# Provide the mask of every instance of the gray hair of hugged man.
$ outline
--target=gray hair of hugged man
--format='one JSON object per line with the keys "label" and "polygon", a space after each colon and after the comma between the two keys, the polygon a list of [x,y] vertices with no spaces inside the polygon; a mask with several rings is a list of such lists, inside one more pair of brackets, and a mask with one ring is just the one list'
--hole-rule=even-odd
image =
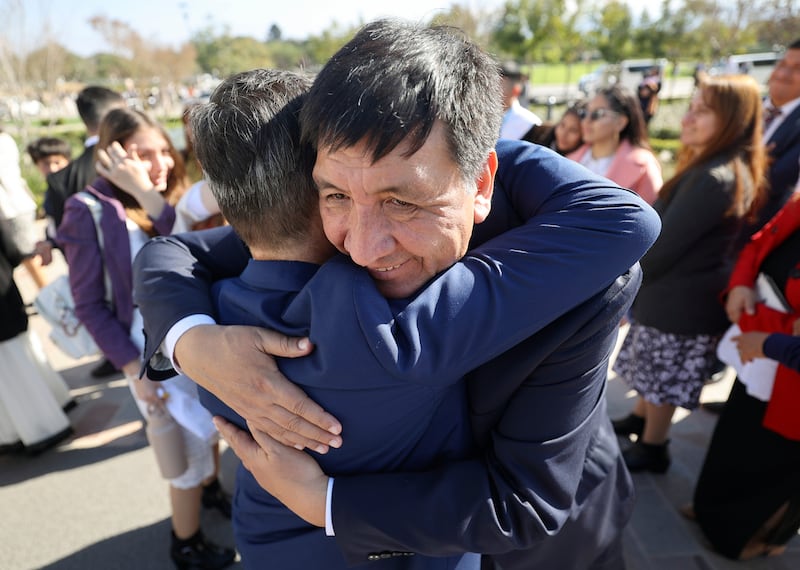
{"label": "gray hair of hugged man", "polygon": [[325,65],[316,78],[301,112],[302,140],[317,149],[326,148],[333,152],[365,141],[375,162],[404,142],[408,144],[407,157],[423,146],[437,119],[445,125],[452,158],[467,179],[475,179],[497,140],[503,113],[497,63],[458,29],[446,26],[424,27],[396,20],[380,20],[367,25]]}
{"label": "gray hair of hugged man", "polygon": [[310,175],[314,156],[300,141],[299,111],[312,80],[302,75],[287,71],[256,69],[231,76],[217,87],[207,104],[199,105],[191,111],[190,122],[195,144],[194,148],[210,188],[224,215],[246,244],[272,247],[305,241],[317,215],[318,194]]}

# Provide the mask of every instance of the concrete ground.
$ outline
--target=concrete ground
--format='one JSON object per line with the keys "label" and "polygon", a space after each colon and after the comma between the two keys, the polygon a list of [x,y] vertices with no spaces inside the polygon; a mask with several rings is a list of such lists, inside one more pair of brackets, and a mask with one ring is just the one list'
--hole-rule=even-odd
{"label": "concrete ground", "polygon": [[[30,326],[41,338],[55,368],[63,375],[79,405],[69,413],[76,434],[61,445],[36,457],[10,455],[0,456],[0,569],[9,570],[41,568],[51,570],[82,570],[87,568],[131,570],[171,569],[168,556],[170,524],[167,485],[159,476],[152,452],[147,447],[142,421],[121,375],[97,381],[88,374],[98,359],[73,360],[60,353],[47,339],[47,326],[35,315]],[[701,410],[691,414],[678,413],[672,433],[672,467],[665,475],[635,474],[638,499],[632,521],[625,533],[626,558],[629,570],[786,570],[800,568],[800,540],[793,539],[785,556],[746,562],[733,562],[713,554],[706,546],[697,526],[679,515],[677,508],[689,500],[717,417]],[[627,414],[635,398],[613,374],[609,380],[609,408],[612,418]],[[204,513],[203,526],[209,538],[226,545],[234,545],[229,522],[215,512]],[[724,399],[733,380],[730,376],[705,388],[702,400]],[[228,449],[223,453],[222,486],[231,490],[236,459]],[[26,300],[32,300],[36,290],[24,269],[17,269],[16,278]],[[52,278],[65,269],[60,259],[46,270]]]}

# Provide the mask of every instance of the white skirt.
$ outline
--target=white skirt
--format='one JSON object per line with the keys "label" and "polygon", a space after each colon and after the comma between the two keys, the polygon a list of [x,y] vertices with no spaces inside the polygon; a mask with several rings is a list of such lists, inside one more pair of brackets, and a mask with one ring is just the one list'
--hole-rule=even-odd
{"label": "white skirt", "polygon": [[10,444],[20,441],[26,446],[34,445],[67,429],[71,424],[62,409],[63,404],[69,400],[68,390],[63,380],[49,363],[38,339],[29,330],[11,339],[0,343],[0,427],[0,445]]}

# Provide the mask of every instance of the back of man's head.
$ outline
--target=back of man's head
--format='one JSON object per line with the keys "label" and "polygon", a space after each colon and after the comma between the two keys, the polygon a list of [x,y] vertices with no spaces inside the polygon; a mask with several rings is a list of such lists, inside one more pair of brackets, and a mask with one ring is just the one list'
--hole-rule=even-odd
{"label": "back of man's head", "polygon": [[302,112],[303,141],[333,151],[365,142],[371,150],[373,160],[379,160],[403,142],[408,143],[410,155],[424,144],[436,120],[444,124],[453,159],[468,180],[477,176],[498,136],[503,110],[496,62],[458,29],[445,26],[425,26],[393,20],[379,20],[364,27],[330,59],[316,78]]}
{"label": "back of man's head", "polygon": [[77,109],[80,116],[90,134],[95,134],[104,115],[111,109],[125,106],[125,100],[119,93],[101,86],[87,86],[79,92],[76,102]]}
{"label": "back of man's head", "polygon": [[248,245],[276,247],[301,241],[307,237],[313,216],[317,215],[318,194],[311,178],[313,155],[300,144],[299,111],[311,82],[308,77],[288,71],[256,69],[231,76],[218,86],[207,103],[193,108],[189,114],[196,154],[210,187],[225,217]]}

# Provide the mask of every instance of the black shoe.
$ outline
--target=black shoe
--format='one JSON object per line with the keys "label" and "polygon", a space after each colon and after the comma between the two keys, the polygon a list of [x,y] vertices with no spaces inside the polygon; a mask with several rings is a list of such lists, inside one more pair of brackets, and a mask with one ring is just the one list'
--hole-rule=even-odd
{"label": "black shoe", "polygon": [[727,371],[727,364],[717,359],[711,373],[704,383],[711,384],[716,383],[724,379]]}
{"label": "black shoe", "polygon": [[17,441],[12,443],[0,445],[0,455],[12,454],[22,452],[24,449],[24,445],[21,441]]}
{"label": "black shoe", "polygon": [[204,508],[218,510],[224,516],[229,519],[231,518],[231,503],[221,487],[217,478],[213,482],[203,488],[202,497],[202,504]]}
{"label": "black shoe", "polygon": [[624,418],[616,420],[612,420],[612,425],[615,433],[622,436],[637,435],[639,438],[643,432],[645,424],[645,419],[632,413]]}
{"label": "black shoe", "polygon": [[716,401],[712,402],[706,402],[701,404],[701,408],[706,411],[713,414],[717,415],[721,414],[725,407],[727,401]]}
{"label": "black shoe", "polygon": [[98,366],[91,370],[90,375],[95,378],[102,378],[117,374],[121,372],[107,359],[105,359]]}
{"label": "black shoe", "polygon": [[76,399],[70,399],[62,408],[65,413],[67,413],[76,407],[77,407],[78,403]]}
{"label": "black shoe", "polygon": [[195,535],[185,540],[178,539],[173,532],[170,556],[178,570],[216,570],[224,568],[233,563],[236,557],[235,550],[221,547],[210,542],[203,536],[202,531],[198,531]]}
{"label": "black shoe", "polygon": [[72,435],[73,431],[72,427],[68,427],[63,430],[50,437],[29,446],[25,446],[24,450],[27,455],[34,456],[38,455],[49,449],[54,447]]}
{"label": "black shoe", "polygon": [[662,473],[666,472],[671,463],[668,447],[669,441],[661,445],[649,444],[638,441],[622,453],[624,461],[630,472],[650,471],[654,473]]}

